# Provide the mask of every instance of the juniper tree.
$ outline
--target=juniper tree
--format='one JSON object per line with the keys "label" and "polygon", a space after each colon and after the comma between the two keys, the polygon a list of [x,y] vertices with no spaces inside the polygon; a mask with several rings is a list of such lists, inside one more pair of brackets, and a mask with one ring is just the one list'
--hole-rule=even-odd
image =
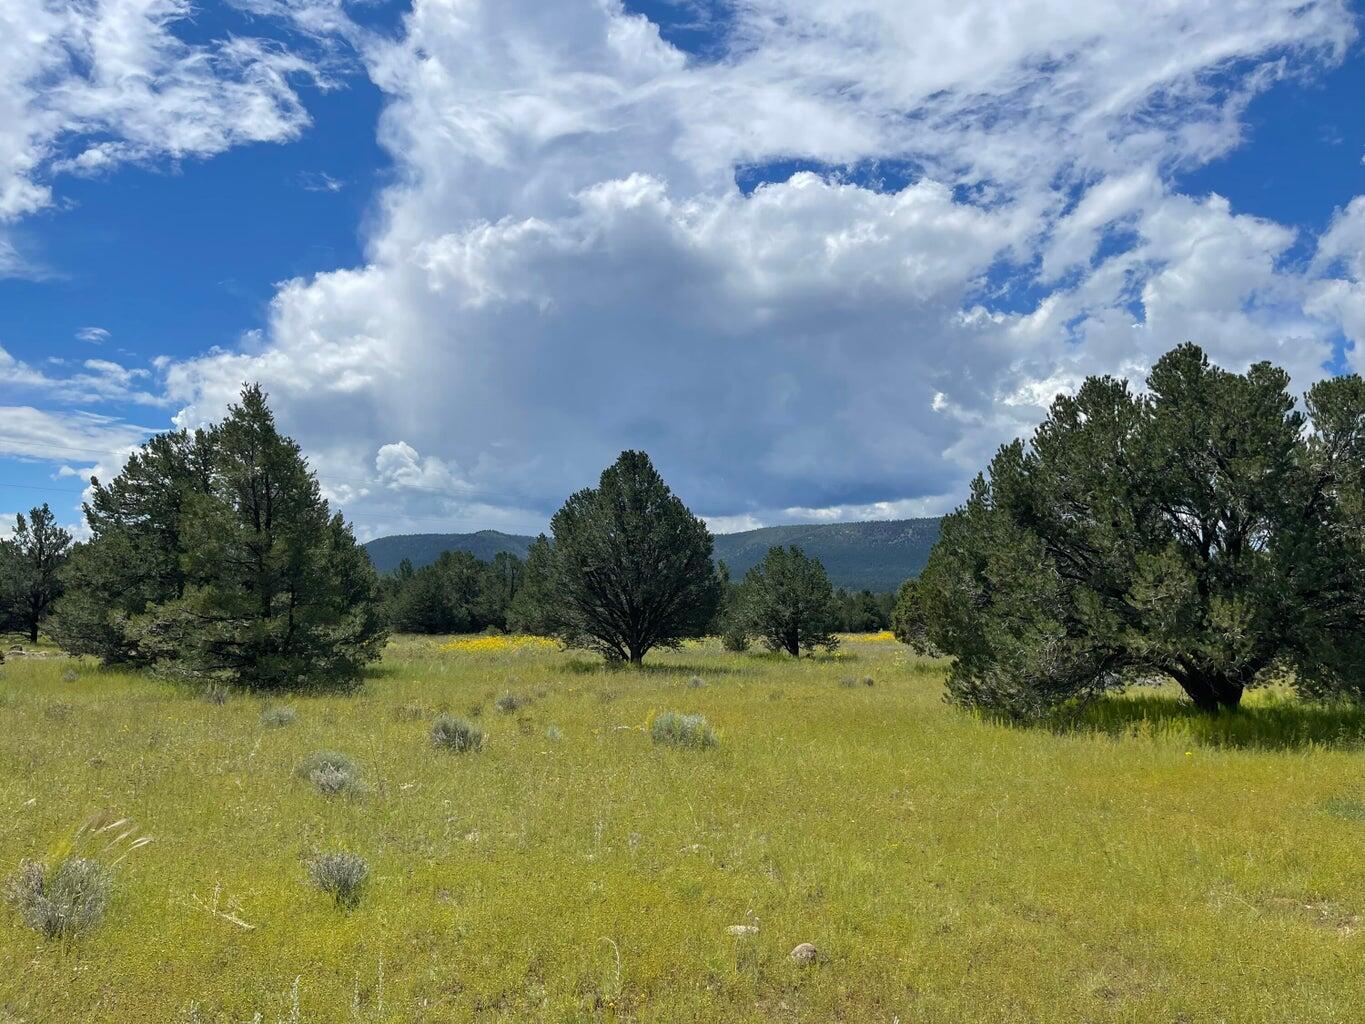
{"label": "juniper tree", "polygon": [[638,666],[651,648],[676,646],[682,639],[704,635],[720,597],[720,586],[711,560],[713,543],[707,527],[671,492],[644,452],[626,451],[601,475],[599,486],[574,493],[551,520],[552,541],[543,537],[529,552],[526,581],[519,606],[520,619],[573,646],[594,650],[614,661],[626,661]]}
{"label": "juniper tree", "polygon": [[10,538],[0,542],[0,625],[26,634],[32,643],[37,643],[39,634],[62,590],[60,571],[69,554],[71,535],[58,525],[48,504],[31,509],[29,516],[16,515],[15,528]]}
{"label": "juniper tree", "polygon": [[1203,711],[1236,708],[1245,689],[1285,669],[1301,692],[1314,697],[1365,697],[1365,383],[1356,375],[1323,381],[1308,391],[1302,412],[1295,407],[1286,372],[1261,362],[1240,375],[1212,366],[1199,347],[1187,344],[1172,350],[1153,367],[1143,396],[1113,377],[1089,377],[1074,396],[1059,396],[1029,442],[1004,445],[972,487],[968,502],[946,518],[927,566],[899,609],[897,632],[955,657],[947,685],[950,699],[1026,717],[1121,684],[1132,675],[1159,673],[1174,679]]}
{"label": "juniper tree", "polygon": [[785,651],[796,658],[817,648],[833,649],[839,644],[835,634],[835,594],[821,561],[809,557],[797,546],[771,547],[760,563],[746,573],[738,598],[741,620],[749,632],[760,637],[771,651]]}

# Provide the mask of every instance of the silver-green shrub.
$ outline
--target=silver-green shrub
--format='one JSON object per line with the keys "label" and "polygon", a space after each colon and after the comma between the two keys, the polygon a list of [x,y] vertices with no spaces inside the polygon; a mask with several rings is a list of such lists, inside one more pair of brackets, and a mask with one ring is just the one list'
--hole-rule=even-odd
{"label": "silver-green shrub", "polygon": [[292,707],[282,706],[280,707],[267,707],[262,710],[260,717],[261,725],[271,728],[285,727],[293,724],[297,719],[297,711]]}
{"label": "silver-green shrub", "polygon": [[358,794],[364,790],[358,767],[351,759],[342,753],[331,751],[320,751],[304,759],[296,768],[296,775],[309,781],[319,792],[329,796]]}
{"label": "silver-green shrub", "polygon": [[717,741],[716,734],[704,717],[699,714],[686,714],[670,711],[662,714],[655,718],[651,726],[651,737],[655,743],[695,748],[713,747]]}
{"label": "silver-green shrub", "polygon": [[308,870],[310,881],[320,890],[333,896],[338,905],[348,909],[355,907],[359,902],[370,873],[369,866],[363,858],[356,854],[348,852],[333,852],[316,855],[309,863]]}
{"label": "silver-green shrub", "polygon": [[34,861],[26,861],[6,880],[3,891],[5,900],[28,926],[50,938],[68,938],[85,931],[97,924],[106,911],[113,886],[112,872],[98,861],[79,857],[68,857],[49,867]]}
{"label": "silver-green shrub", "polygon": [[443,716],[434,723],[431,732],[431,740],[434,746],[462,753],[476,751],[482,747],[485,737],[483,732],[466,720],[452,716]]}

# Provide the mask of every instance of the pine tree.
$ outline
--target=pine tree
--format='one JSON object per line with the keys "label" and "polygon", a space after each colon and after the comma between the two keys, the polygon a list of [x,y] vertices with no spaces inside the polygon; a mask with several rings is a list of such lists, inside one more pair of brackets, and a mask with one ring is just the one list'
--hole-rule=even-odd
{"label": "pine tree", "polygon": [[8,623],[7,627],[26,634],[32,643],[37,643],[40,632],[62,591],[60,571],[68,556],[72,536],[57,524],[48,504],[32,508],[28,517],[18,513],[14,532],[8,540],[0,542],[0,619]]}
{"label": "pine tree", "polygon": [[384,643],[378,581],[371,564],[342,518],[331,513],[296,443],[278,432],[261,388],[249,385],[221,424],[192,435],[180,431],[151,439],[107,488],[98,485],[86,512],[92,535],[67,575],[70,592],[61,604],[59,639],[73,650],[100,655],[106,662],[156,663],[261,689],[354,682]]}
{"label": "pine tree", "polygon": [[183,559],[182,533],[186,507],[193,497],[208,494],[212,473],[211,436],[206,432],[181,430],[154,436],[129,458],[121,472],[107,486],[92,478],[93,495],[84,508],[91,540],[78,546],[64,572],[66,595],[59,603],[51,626],[55,639],[69,652],[96,656],[107,664],[150,665],[153,655],[140,649],[131,621],[155,605],[183,597],[187,580]]}

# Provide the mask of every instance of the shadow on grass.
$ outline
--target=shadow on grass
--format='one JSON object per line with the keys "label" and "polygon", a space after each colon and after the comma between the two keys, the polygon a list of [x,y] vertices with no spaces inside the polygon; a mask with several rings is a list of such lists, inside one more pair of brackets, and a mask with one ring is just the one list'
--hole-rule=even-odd
{"label": "shadow on grass", "polygon": [[1308,748],[1354,749],[1365,746],[1365,708],[1348,704],[1319,705],[1272,693],[1251,693],[1237,711],[1211,715],[1201,712],[1184,696],[1166,692],[1146,692],[1102,697],[1062,723],[1053,723],[1056,731],[1067,733],[1088,733],[1122,737],[1169,738],[1211,747],[1257,750],[1292,750]]}
{"label": "shadow on grass", "polygon": [[603,659],[572,658],[562,664],[563,672],[574,675],[607,675],[640,674],[648,676],[663,676],[700,677],[750,674],[742,669],[719,665],[702,665],[671,663],[646,663],[640,666],[632,666],[628,663],[608,662]]}

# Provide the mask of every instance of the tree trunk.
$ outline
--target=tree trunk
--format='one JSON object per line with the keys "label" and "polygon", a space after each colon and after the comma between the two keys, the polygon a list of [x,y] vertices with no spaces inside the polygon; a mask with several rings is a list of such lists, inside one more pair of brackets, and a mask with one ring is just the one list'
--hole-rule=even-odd
{"label": "tree trunk", "polygon": [[1203,672],[1176,675],[1175,677],[1197,707],[1205,713],[1215,714],[1224,711],[1232,711],[1238,708],[1244,689],[1243,684],[1232,677],[1220,674]]}
{"label": "tree trunk", "polygon": [[30,623],[29,636],[30,634],[30,642],[35,645],[38,643],[39,633],[38,623],[36,619]]}

